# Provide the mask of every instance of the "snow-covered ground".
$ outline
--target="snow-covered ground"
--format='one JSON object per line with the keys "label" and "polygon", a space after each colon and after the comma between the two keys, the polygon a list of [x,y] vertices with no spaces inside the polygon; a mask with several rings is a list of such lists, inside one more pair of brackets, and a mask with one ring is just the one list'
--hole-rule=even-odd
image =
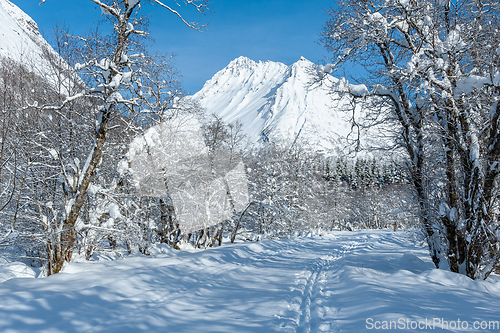
{"label": "snow-covered ground", "polygon": [[[150,257],[130,256],[122,260],[70,263],[62,273],[46,278],[13,278],[0,284],[0,332],[298,332],[353,332],[374,331],[386,324],[404,331],[461,331],[450,327],[469,325],[466,331],[489,332],[499,331],[488,321],[499,321],[500,295],[500,278],[494,275],[487,281],[474,281],[454,273],[433,269],[425,247],[416,247],[405,234],[386,231],[360,231],[356,232],[336,232],[289,240],[242,243],[201,251],[177,251],[162,247],[156,248]],[[440,322],[448,321],[448,329]],[[490,328],[480,330],[481,324]]]}

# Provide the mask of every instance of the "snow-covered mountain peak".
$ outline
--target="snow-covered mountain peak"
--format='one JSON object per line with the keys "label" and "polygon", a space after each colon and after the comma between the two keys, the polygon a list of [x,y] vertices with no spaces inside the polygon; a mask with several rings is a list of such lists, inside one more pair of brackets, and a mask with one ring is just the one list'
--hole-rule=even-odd
{"label": "snow-covered mountain peak", "polygon": [[[231,61],[228,66],[215,74],[193,98],[201,104],[209,114],[215,113],[227,122],[241,122],[245,133],[252,142],[264,142],[269,141],[280,142],[290,145],[297,143],[319,150],[331,152],[337,151],[345,146],[342,139],[347,136],[351,128],[343,112],[335,111],[331,94],[331,87],[314,85],[314,75],[318,66],[303,57],[289,67],[282,63],[270,61],[262,62],[256,62],[243,56]],[[332,82],[337,81],[332,77]]]}
{"label": "snow-covered mountain peak", "polygon": [[3,9],[6,12],[14,19],[23,30],[32,35],[42,37],[39,31],[38,26],[34,20],[13,3],[7,0],[0,1],[0,5]]}
{"label": "snow-covered mountain peak", "polygon": [[0,34],[1,38],[0,47],[0,56],[7,57],[16,60],[20,60],[24,54],[29,52],[33,49],[40,48],[43,39],[39,31],[36,23],[25,13],[18,7],[8,0],[0,0]]}
{"label": "snow-covered mountain peak", "polygon": [[258,64],[253,60],[243,56],[241,56],[233,60],[228,64],[227,68],[253,68]]}
{"label": "snow-covered mountain peak", "polygon": [[314,63],[313,63],[304,57],[302,55],[297,62],[293,64],[296,65],[305,65],[309,66],[310,65],[314,65]]}
{"label": "snow-covered mountain peak", "polygon": [[299,60],[294,63],[290,66],[288,66],[292,69],[295,69],[308,72],[311,73],[314,71],[316,71],[318,66],[314,63],[305,58],[306,57],[301,56]]}

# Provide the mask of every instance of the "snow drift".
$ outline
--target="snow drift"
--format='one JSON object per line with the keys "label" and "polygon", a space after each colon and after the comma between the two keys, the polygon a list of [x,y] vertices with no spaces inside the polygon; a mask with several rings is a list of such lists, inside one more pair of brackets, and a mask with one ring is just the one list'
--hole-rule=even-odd
{"label": "snow drift", "polygon": [[[361,231],[357,232],[336,232],[288,240],[240,243],[203,251],[176,251],[166,247],[157,247],[150,257],[131,256],[121,260],[70,263],[62,273],[41,279],[16,278],[0,283],[0,331],[10,332],[367,332],[396,323],[400,332],[448,331],[485,332],[498,331],[498,310],[500,303],[500,279],[493,275],[486,281],[474,281],[460,274],[434,269],[425,246],[418,247],[402,233],[387,231]],[[423,329],[413,329],[426,321],[436,325]],[[453,329],[459,321],[468,325],[466,330]],[[473,329],[482,325],[488,329]]]}

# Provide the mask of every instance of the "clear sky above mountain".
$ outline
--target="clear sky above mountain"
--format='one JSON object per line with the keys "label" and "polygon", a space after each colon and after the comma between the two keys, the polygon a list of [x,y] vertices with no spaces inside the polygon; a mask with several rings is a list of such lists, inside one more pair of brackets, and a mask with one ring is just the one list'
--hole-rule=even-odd
{"label": "clear sky above mountain", "polygon": [[[193,31],[182,24],[174,15],[159,7],[149,7],[146,12],[150,15],[150,30],[155,43],[152,47],[153,51],[173,53],[177,55],[174,63],[183,76],[183,85],[190,94],[199,90],[208,79],[238,56],[245,56],[257,61],[269,60],[282,62],[289,65],[295,62],[302,56],[314,62],[323,61],[328,53],[318,44],[319,34],[326,19],[325,10],[332,5],[332,0],[316,0],[312,1],[294,0],[211,0],[210,9],[214,12],[203,15],[199,14],[192,8],[183,6],[179,9],[189,21],[198,21],[209,24],[204,32]],[[100,18],[100,10],[89,0],[48,0],[39,7],[39,0],[11,0],[35,20],[50,43],[50,35],[54,25],[64,23],[75,34],[81,34],[87,29],[93,27]],[[173,0],[166,0],[166,3],[176,6]]]}

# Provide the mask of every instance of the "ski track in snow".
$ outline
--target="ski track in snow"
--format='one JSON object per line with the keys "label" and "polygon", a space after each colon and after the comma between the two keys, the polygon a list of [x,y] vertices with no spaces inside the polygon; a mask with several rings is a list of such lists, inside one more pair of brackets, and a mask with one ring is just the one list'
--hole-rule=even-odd
{"label": "ski track in snow", "polygon": [[362,241],[351,241],[347,244],[342,244],[340,249],[334,249],[331,254],[322,255],[319,259],[315,259],[309,264],[307,268],[296,274],[295,284],[292,290],[292,299],[289,301],[287,314],[281,318],[280,327],[285,328],[289,331],[300,333],[321,332],[336,332],[334,320],[327,318],[339,310],[331,305],[323,305],[330,294],[323,291],[326,287],[328,283],[328,271],[336,268],[331,265],[368,241],[365,237]]}
{"label": "ski track in snow", "polygon": [[[300,308],[298,326],[296,330],[298,332],[308,333],[312,331],[316,333],[318,321],[313,318],[313,322],[311,324],[311,308],[314,315],[318,313],[318,306],[317,301],[312,298],[318,294],[318,288],[320,292],[322,287],[318,286],[318,281],[326,275],[322,272],[323,268],[329,264],[329,259],[322,259],[314,264],[311,271],[306,271],[302,273],[302,277],[309,275],[302,288],[298,287],[302,294],[299,307]],[[303,279],[299,279],[298,285],[301,286]]]}
{"label": "ski track in snow", "polygon": [[[433,269],[425,246],[415,246],[404,234],[387,231],[329,232],[323,235],[284,240],[266,240],[259,242],[232,244],[203,251],[177,251],[161,245],[152,249],[152,257],[136,255],[113,261],[74,262],[67,266],[62,273],[43,279],[15,278],[11,276],[29,276],[20,265],[0,265],[0,276],[9,279],[0,284],[0,332],[287,332],[367,332],[365,320],[370,317],[376,320],[396,320],[401,317],[416,320],[437,317],[447,320],[498,320],[498,309],[500,305],[500,277],[493,275],[489,281],[473,281],[461,275],[445,271]],[[495,332],[495,330],[476,330],[476,332]],[[400,332],[415,332],[409,328]]]}

